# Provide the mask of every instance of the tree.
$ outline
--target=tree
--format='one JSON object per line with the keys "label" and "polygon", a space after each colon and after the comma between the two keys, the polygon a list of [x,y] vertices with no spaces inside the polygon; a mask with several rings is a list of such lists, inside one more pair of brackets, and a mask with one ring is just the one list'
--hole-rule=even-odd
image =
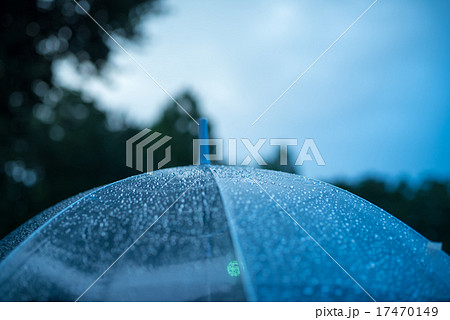
{"label": "tree", "polygon": [[[198,134],[198,125],[174,102],[170,101],[161,116],[152,127],[153,130],[164,134],[173,138],[171,142],[173,146],[172,151],[171,160],[168,166],[180,166],[193,164],[193,139],[197,138]],[[195,119],[199,119],[201,115],[200,109],[196,97],[190,91],[186,91],[176,98],[176,99],[191,116]],[[160,159],[164,157],[162,149],[157,151],[156,159]],[[214,136],[213,129],[209,121],[209,135],[211,139]]]}
{"label": "tree", "polygon": [[[53,63],[58,60],[71,58],[77,65],[81,73],[100,73],[108,58],[110,50],[108,37],[73,1],[59,0],[13,0],[0,3],[0,102],[0,191],[2,195],[0,225],[0,238],[42,209],[75,193],[129,174],[123,166],[117,166],[117,159],[124,159],[124,151],[119,141],[137,130],[127,129],[113,132],[107,127],[108,116],[96,109],[95,104],[84,100],[79,93],[59,88],[53,81]],[[139,39],[138,26],[141,19],[148,13],[157,13],[160,9],[158,0],[139,0],[91,1],[81,0],[80,4],[110,33],[121,37],[135,40]]]}

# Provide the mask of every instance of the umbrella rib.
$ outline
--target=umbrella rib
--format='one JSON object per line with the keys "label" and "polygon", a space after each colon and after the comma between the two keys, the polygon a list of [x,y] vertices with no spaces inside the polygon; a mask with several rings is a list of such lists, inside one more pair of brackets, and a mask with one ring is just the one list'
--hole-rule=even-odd
{"label": "umbrella rib", "polygon": [[[233,246],[237,259],[242,266],[242,283],[248,299],[251,301],[257,301],[256,295],[252,281],[247,271],[247,263],[244,257],[241,246],[237,240],[238,236],[235,233],[235,228],[233,220],[229,216],[225,207],[223,196],[218,183],[217,177],[219,177],[219,173],[210,166],[208,166],[216,183],[224,208],[226,218],[229,224],[229,234],[230,234]],[[225,179],[230,180],[230,178],[228,177]]]}
{"label": "umbrella rib", "polygon": [[11,257],[18,248],[23,246],[53,221],[63,214],[65,212],[84,200],[92,196],[98,192],[104,189],[125,181],[134,177],[129,177],[124,179],[113,182],[97,188],[91,189],[91,191],[84,195],[80,198],[71,203],[46,220],[42,225],[38,227],[33,231],[15,248],[10,251],[1,262],[0,264],[2,264]]}
{"label": "umbrella rib", "polygon": [[260,183],[258,183],[255,179],[251,177],[251,178],[270,198],[270,199],[288,215],[290,219],[292,219],[298,227],[300,227],[305,234],[312,240],[316,243],[316,245],[332,259],[347,275],[352,280],[356,283],[373,302],[377,302],[376,301],[362,286],[332,257],[328,252],[328,251],[323,248],[316,239],[309,234],[288,212],[262,187]]}
{"label": "umbrella rib", "polygon": [[97,283],[115,264],[134,246],[151,228],[152,228],[154,224],[168,212],[180,199],[186,192],[192,188],[192,186],[201,178],[197,178],[183,193],[181,193],[179,197],[160,215],[142,234],[129,246],[127,248],[97,279],[74,301],[77,302]]}

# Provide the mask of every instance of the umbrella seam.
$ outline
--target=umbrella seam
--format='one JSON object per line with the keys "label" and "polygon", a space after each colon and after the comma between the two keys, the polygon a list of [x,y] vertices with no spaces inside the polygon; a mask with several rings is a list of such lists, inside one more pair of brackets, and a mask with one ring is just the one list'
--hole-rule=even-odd
{"label": "umbrella seam", "polygon": [[[178,202],[183,196],[185,193],[191,189],[193,185],[197,183],[200,179],[200,177],[199,177],[184,191],[179,196],[153,223],[130,245],[122,253],[94,282],[93,281],[90,285],[74,302],[78,302],[100,279],[123,257],[155,224]],[[173,178],[169,180],[169,181],[173,179]]]}
{"label": "umbrella seam", "polygon": [[372,302],[376,302],[376,301],[362,286],[332,257],[308,232],[283,208],[259,183],[253,178],[251,178],[259,187],[262,191],[268,195],[270,199],[288,215],[302,230],[303,232],[307,234],[309,238],[315,242],[319,247],[324,252],[345,272],[364,292],[365,293],[374,301]]}
{"label": "umbrella seam", "polygon": [[[296,175],[299,176],[304,177],[312,181],[316,182],[325,186],[327,186],[356,198],[359,200],[362,200],[365,204],[376,207],[386,214],[387,214],[392,218],[399,222],[399,224],[404,226],[409,229],[413,231],[422,238],[428,242],[432,242],[424,236],[413,228],[395,216],[384,209],[364,198],[345,189],[339,187],[330,183],[320,180],[308,177],[306,177],[302,175]],[[286,175],[291,175],[293,174],[289,173],[277,171],[281,174]],[[277,170],[260,169],[256,168],[255,170],[262,170],[275,171]],[[443,250],[439,250],[441,251],[445,254],[446,254]]]}
{"label": "umbrella seam", "polygon": [[235,231],[235,225],[233,220],[230,216],[224,202],[223,197],[222,191],[217,180],[216,175],[217,174],[212,168],[212,166],[208,165],[208,168],[211,172],[217,187],[219,191],[219,195],[223,205],[225,213],[226,218],[230,226],[230,234],[234,251],[238,260],[241,264],[244,271],[242,273],[243,277],[242,283],[248,300],[253,301],[257,301],[255,290],[249,275],[248,276],[248,271],[247,264],[244,257],[241,246],[239,244],[237,239],[238,237]]}
{"label": "umbrella seam", "polygon": [[9,254],[5,256],[3,260],[0,263],[0,267],[8,261],[11,257],[15,255],[16,251],[30,241],[40,231],[56,219],[62,214],[83,200],[99,191],[100,191],[106,188],[127,180],[140,175],[134,175],[136,176],[131,176],[121,180],[119,180],[103,186],[87,194],[69,205],[60,211],[31,233],[26,239],[12,250],[11,250]]}

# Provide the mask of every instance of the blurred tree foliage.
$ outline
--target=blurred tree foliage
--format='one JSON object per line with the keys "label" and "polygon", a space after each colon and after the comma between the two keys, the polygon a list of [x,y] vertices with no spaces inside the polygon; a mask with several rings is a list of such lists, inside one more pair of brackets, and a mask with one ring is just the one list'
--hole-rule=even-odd
{"label": "blurred tree foliage", "polygon": [[[165,134],[172,137],[171,143],[172,147],[171,154],[170,166],[179,166],[193,164],[196,159],[192,159],[195,155],[193,152],[193,139],[197,137],[198,126],[191,118],[187,116],[183,110],[172,101],[170,101],[168,105],[164,109],[164,111],[161,117],[152,128],[154,130]],[[199,119],[201,115],[196,97],[191,92],[187,91],[175,98],[194,119]],[[164,158],[164,148],[161,148],[155,151],[155,157],[159,159]],[[214,137],[213,127],[211,125],[211,121],[208,123],[210,139]]]}
{"label": "blurred tree foliage", "polygon": [[[87,101],[79,93],[57,87],[53,82],[53,65],[55,61],[69,58],[76,63],[81,73],[99,73],[106,62],[110,51],[108,36],[76,6],[75,1],[57,0],[16,0],[0,2],[0,137],[0,190],[2,197],[0,204],[0,238],[5,235],[39,211],[73,194],[136,173],[123,165],[125,155],[124,142],[138,130],[123,127],[119,130],[111,130],[111,118],[96,108],[93,102]],[[81,0],[80,4],[89,11],[98,22],[114,35],[130,39],[139,39],[138,25],[141,18],[150,13],[160,13],[160,4],[158,0],[139,0],[91,1]]]}

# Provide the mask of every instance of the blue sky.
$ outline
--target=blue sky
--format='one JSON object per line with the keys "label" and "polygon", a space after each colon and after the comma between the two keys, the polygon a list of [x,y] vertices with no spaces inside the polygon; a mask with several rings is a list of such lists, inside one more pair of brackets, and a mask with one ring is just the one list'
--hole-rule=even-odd
{"label": "blue sky", "polygon": [[[323,167],[310,163],[301,168],[304,175],[327,180],[341,178],[352,179],[369,175],[378,175],[390,179],[405,177],[419,181],[427,177],[450,178],[450,61],[450,1],[404,0],[381,0],[259,121],[252,127],[251,123],[374,1],[348,0],[299,1],[289,0],[226,1],[172,0],[165,2],[166,13],[146,20],[141,26],[145,38],[138,43],[121,42],[173,96],[190,88],[197,96],[204,112],[214,124],[216,135],[225,138],[250,138],[254,143],[259,138],[313,138],[327,164]],[[111,44],[113,55],[104,79],[81,78],[67,62],[56,65],[60,82],[70,87],[81,88],[90,96],[99,101],[103,108],[121,115],[131,123],[144,127],[152,123],[169,99],[121,50]],[[263,154],[275,151],[266,145]],[[291,150],[296,157],[299,148]]]}

